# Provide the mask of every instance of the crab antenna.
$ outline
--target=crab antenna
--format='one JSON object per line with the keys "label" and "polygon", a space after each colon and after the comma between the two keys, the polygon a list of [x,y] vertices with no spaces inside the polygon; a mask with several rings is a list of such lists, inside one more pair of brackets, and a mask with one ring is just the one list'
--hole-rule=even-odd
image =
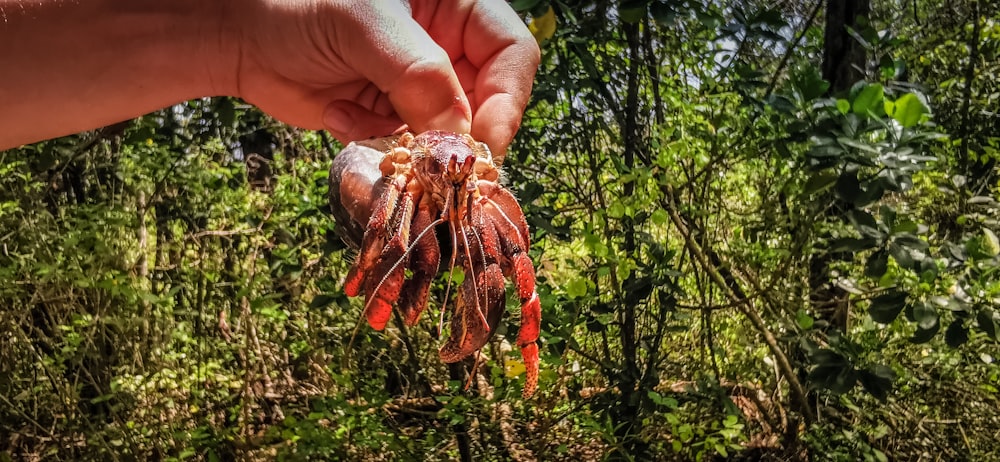
{"label": "crab antenna", "polygon": [[471,256],[471,252],[469,250],[469,242],[466,235],[464,226],[462,229],[462,238],[464,250],[464,256],[468,264],[472,278],[473,291],[475,295],[475,306],[485,326],[488,326],[485,316],[480,305],[479,296],[478,297],[479,291],[475,276],[476,276]]}
{"label": "crab antenna", "polygon": [[353,345],[362,324],[362,317],[364,317],[364,311],[362,311],[359,317],[355,327],[353,331],[348,344],[346,348],[344,356],[342,360],[342,370],[349,370],[348,366],[353,348]]}
{"label": "crab antenna", "polygon": [[464,252],[463,256],[468,263],[470,271],[470,273],[467,277],[472,276],[473,293],[476,294],[475,299],[475,303],[477,310],[481,316],[482,311],[479,305],[479,299],[478,295],[479,291],[477,286],[476,275],[472,263],[471,253],[469,249],[469,243],[465,233],[465,229],[463,226],[462,231],[462,240]]}
{"label": "crab antenna", "polygon": [[[449,265],[449,272],[445,295],[440,309],[438,331],[439,335],[443,332],[444,318],[447,304],[449,299],[451,284],[453,280],[453,272],[458,251],[457,248],[457,241],[454,237],[456,232],[453,221],[451,219],[452,213],[450,209],[454,201],[453,199],[454,193],[445,197],[444,212],[441,219],[448,221],[450,235],[453,236],[451,240],[452,247]],[[457,214],[457,210],[453,213]],[[447,214],[448,218],[445,217]]]}
{"label": "crab antenna", "polygon": [[[478,233],[473,232],[472,234],[475,238],[475,240],[479,247],[481,260],[483,271],[486,271],[487,265],[485,253],[482,242]],[[468,222],[467,225],[470,229],[475,229],[473,224],[471,211],[473,199],[471,195],[468,198],[467,212],[466,217]],[[483,323],[489,329],[490,327],[483,310],[484,307],[480,306],[478,293],[478,287],[476,291],[477,299],[476,304],[478,313]],[[473,276],[476,276],[474,268],[472,264],[471,257],[468,247],[468,241],[466,241],[466,253]],[[489,294],[488,290],[484,292],[486,298],[485,303],[486,307],[490,307]],[[466,239],[465,234],[463,228],[463,239]]]}
{"label": "crab antenna", "polygon": [[475,378],[478,371],[478,368],[481,363],[481,350],[477,350],[474,364],[464,387],[464,390],[469,390]]}

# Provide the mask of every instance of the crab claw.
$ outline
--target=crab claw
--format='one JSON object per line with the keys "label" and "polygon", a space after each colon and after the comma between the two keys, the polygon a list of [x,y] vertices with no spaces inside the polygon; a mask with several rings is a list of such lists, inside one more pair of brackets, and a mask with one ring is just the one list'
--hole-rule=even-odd
{"label": "crab claw", "polygon": [[504,310],[505,300],[504,278],[498,264],[490,264],[475,277],[467,272],[455,304],[455,311],[452,316],[450,337],[438,352],[441,360],[446,363],[457,362],[473,354],[486,344],[498,324]]}
{"label": "crab claw", "polygon": [[405,178],[399,177],[391,181],[385,191],[376,201],[371,213],[362,241],[361,251],[351,268],[344,284],[345,293],[351,297],[359,295],[365,283],[386,245],[388,240],[391,220],[395,214],[398,200],[406,185]]}

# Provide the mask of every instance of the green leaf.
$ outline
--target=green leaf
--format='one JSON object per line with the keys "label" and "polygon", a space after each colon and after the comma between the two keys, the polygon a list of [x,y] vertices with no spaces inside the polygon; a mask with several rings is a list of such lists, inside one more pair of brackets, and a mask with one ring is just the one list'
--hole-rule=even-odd
{"label": "green leaf", "polygon": [[793,84],[805,101],[810,101],[820,97],[826,92],[829,87],[829,82],[823,80],[818,68],[815,66],[807,66],[794,76]]}
{"label": "green leaf", "polygon": [[867,250],[876,247],[878,244],[876,240],[871,238],[843,238],[831,239],[828,245],[828,252],[853,252]]}
{"label": "green leaf", "polygon": [[879,150],[874,146],[868,143],[860,141],[844,136],[837,138],[837,142],[842,145],[848,147],[852,148],[872,154],[876,156],[880,154]]}
{"label": "green leaf", "polygon": [[328,306],[338,299],[340,296],[331,294],[324,293],[316,295],[310,303],[309,308],[314,309],[324,308]]}
{"label": "green leaf", "polygon": [[651,214],[650,218],[651,222],[657,225],[662,225],[666,223],[668,219],[668,215],[666,211],[662,209],[657,209]]}
{"label": "green leaf", "polygon": [[987,228],[983,228],[983,244],[981,248],[988,256],[997,256],[1000,252],[1000,241],[995,233],[991,230]]}
{"label": "green leaf", "polygon": [[866,391],[881,401],[885,400],[892,388],[892,382],[896,376],[890,367],[878,365],[869,370],[865,370],[859,371],[858,379]]}
{"label": "green leaf", "polygon": [[867,260],[864,272],[865,276],[875,279],[882,277],[886,273],[888,264],[888,251],[881,249],[872,253]]}
{"label": "green leaf", "polygon": [[859,209],[852,209],[847,212],[847,216],[849,220],[854,226],[855,228],[862,236],[878,240],[884,238],[885,235],[881,231],[874,217],[866,211]]}
{"label": "green leaf", "polygon": [[860,183],[857,177],[857,171],[844,171],[841,174],[836,183],[835,190],[838,196],[839,197],[846,202],[854,203],[861,193]]}
{"label": "green leaf", "polygon": [[588,291],[588,282],[586,278],[581,277],[571,280],[566,286],[566,291],[568,296],[572,298],[579,298],[587,295]]}
{"label": "green leaf", "polygon": [[612,218],[622,218],[625,214],[625,207],[623,203],[619,201],[614,201],[609,207],[607,211],[607,215]]}
{"label": "green leaf", "polygon": [[918,329],[910,339],[910,342],[917,344],[927,343],[936,335],[940,328],[940,323],[935,323],[933,327],[929,329]]}
{"label": "green leaf", "polygon": [[920,302],[913,306],[913,318],[918,325],[918,329],[929,330],[936,327],[939,322],[939,316],[936,309],[931,303],[925,302]]}
{"label": "green leaf", "polygon": [[796,314],[796,321],[800,328],[804,330],[807,330],[812,328],[814,324],[814,321],[812,317],[808,315],[805,310],[799,309]]}
{"label": "green leaf", "polygon": [[836,102],[836,106],[839,112],[846,115],[850,110],[851,106],[850,102],[845,99],[838,99]]}
{"label": "green leaf", "polygon": [[920,251],[924,251],[929,248],[929,244],[918,236],[908,233],[899,233],[893,241],[894,243],[912,250]]}
{"label": "green leaf", "polygon": [[913,221],[909,220],[905,220],[897,223],[891,227],[891,234],[899,234],[903,233],[914,234],[918,232],[919,228],[917,224]]}
{"label": "green leaf", "polygon": [[464,281],[465,276],[464,271],[461,267],[457,266],[452,269],[450,277],[452,282],[456,286],[460,286]]}
{"label": "green leaf", "polygon": [[530,10],[536,7],[542,0],[513,0],[511,3],[511,7],[516,11],[522,12]]}
{"label": "green leaf", "polygon": [[650,5],[650,13],[653,19],[660,25],[665,26],[671,24],[678,15],[678,13],[671,4],[663,2],[655,2]]}
{"label": "green leaf", "polygon": [[917,268],[918,262],[911,249],[904,244],[894,241],[889,246],[889,251],[892,256],[900,266],[911,270]]}
{"label": "green leaf", "polygon": [[914,126],[920,122],[921,118],[928,110],[921,100],[913,93],[906,93],[895,101],[894,106],[893,118],[903,126],[908,128]]}
{"label": "green leaf", "polygon": [[860,115],[866,115],[870,113],[878,116],[883,110],[884,91],[882,85],[878,84],[866,85],[856,96],[852,104],[853,113]]}
{"label": "green leaf", "polygon": [[893,291],[877,296],[871,300],[869,308],[869,314],[874,321],[884,324],[888,324],[894,321],[905,306],[908,293],[900,291]]}
{"label": "green leaf", "polygon": [[803,194],[810,195],[822,191],[828,188],[836,182],[839,175],[835,172],[831,170],[825,170],[815,174],[809,178],[803,188]]}
{"label": "green leaf", "polygon": [[648,0],[624,0],[619,7],[619,15],[622,21],[629,23],[634,23],[643,19],[646,15],[648,4],[651,2]]}

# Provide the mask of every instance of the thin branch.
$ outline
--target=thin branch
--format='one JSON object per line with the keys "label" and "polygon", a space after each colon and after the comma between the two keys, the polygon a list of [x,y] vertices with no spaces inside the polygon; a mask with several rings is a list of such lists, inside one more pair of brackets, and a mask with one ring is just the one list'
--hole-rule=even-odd
{"label": "thin branch", "polygon": [[[814,415],[808,404],[807,396],[804,388],[795,373],[788,358],[780,347],[776,338],[759,315],[752,306],[744,305],[737,305],[742,313],[749,319],[757,331],[762,335],[782,373],[787,381],[794,400],[798,402],[800,410],[806,418],[807,424],[815,421]],[[727,294],[731,300],[738,300],[746,297],[741,297],[730,284],[719,272],[717,268],[710,260],[689,230],[685,221],[680,216],[674,204],[674,194],[671,185],[665,185],[663,189],[667,210],[672,221],[685,241],[686,245],[700,265],[716,285]]]}
{"label": "thin branch", "polygon": [[819,11],[824,3],[822,0],[818,0],[804,26],[799,32],[794,40],[786,49],[785,53],[779,63],[777,68],[772,76],[764,96],[764,99],[771,95],[775,88],[780,75],[794,51],[802,40],[811,26],[817,16]]}

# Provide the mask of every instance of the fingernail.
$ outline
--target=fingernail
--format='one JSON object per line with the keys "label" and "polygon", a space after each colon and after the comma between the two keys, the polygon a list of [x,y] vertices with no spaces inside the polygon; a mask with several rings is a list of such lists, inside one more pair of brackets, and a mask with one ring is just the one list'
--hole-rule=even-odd
{"label": "fingernail", "polygon": [[324,123],[328,130],[336,133],[345,134],[351,133],[354,126],[355,122],[348,112],[340,108],[330,104],[325,110],[323,118]]}

